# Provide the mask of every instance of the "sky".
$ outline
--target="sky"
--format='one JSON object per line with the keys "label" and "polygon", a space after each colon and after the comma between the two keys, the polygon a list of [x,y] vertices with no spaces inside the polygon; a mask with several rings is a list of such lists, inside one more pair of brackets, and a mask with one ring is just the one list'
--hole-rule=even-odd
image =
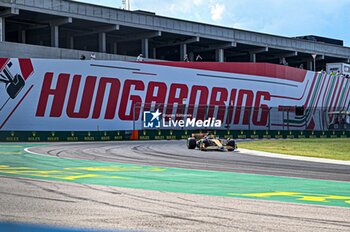
{"label": "sky", "polygon": [[[130,0],[131,10],[142,10],[154,12],[158,15],[223,26],[246,30],[290,37],[305,35],[315,35],[333,38],[343,40],[345,46],[350,47],[350,0]],[[122,8],[122,0],[76,0],[76,1],[118,8]]]}

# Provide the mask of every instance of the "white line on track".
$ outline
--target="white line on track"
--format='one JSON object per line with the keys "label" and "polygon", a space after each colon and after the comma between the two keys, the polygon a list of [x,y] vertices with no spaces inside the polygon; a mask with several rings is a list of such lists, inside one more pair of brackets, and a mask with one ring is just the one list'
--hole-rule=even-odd
{"label": "white line on track", "polygon": [[246,153],[249,155],[260,156],[274,158],[278,158],[296,160],[314,162],[325,163],[341,165],[350,165],[350,161],[346,161],[330,159],[322,158],[309,157],[301,156],[296,156],[281,154],[266,152],[251,150],[240,148],[238,148],[237,152]]}
{"label": "white line on track", "polygon": [[[252,150],[240,148],[239,148],[234,152],[245,153],[249,155],[260,156],[273,158],[277,158],[295,160],[324,163],[334,164],[341,165],[349,165],[350,167],[350,161],[337,160],[331,159],[321,158],[309,157],[301,156],[297,156],[282,154],[267,152]],[[31,154],[43,156],[48,157],[48,156],[53,157],[60,158],[62,157],[52,156],[50,155],[33,152],[28,149],[32,148],[33,147],[29,147],[24,149],[24,151]],[[73,158],[65,158],[63,159],[79,160],[81,159]]]}

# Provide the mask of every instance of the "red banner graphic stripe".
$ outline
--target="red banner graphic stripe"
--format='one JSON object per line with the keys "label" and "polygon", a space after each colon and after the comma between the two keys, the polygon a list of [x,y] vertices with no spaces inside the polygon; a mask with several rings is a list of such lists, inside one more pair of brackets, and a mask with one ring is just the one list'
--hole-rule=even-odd
{"label": "red banner graphic stripe", "polygon": [[151,64],[156,65],[169,66],[181,68],[195,69],[211,71],[242,74],[260,76],[271,78],[275,78],[293,81],[300,82],[304,82],[306,77],[307,71],[302,69],[298,69],[286,66],[277,65],[266,63],[260,63],[232,62],[176,62],[142,62],[142,64]]}
{"label": "red banner graphic stripe", "polygon": [[308,107],[309,102],[314,89],[317,77],[318,74],[316,72],[315,75],[314,75],[312,84],[308,93],[308,96],[304,104],[304,108]]}
{"label": "red banner graphic stripe", "polygon": [[0,58],[0,73],[4,68],[7,63],[8,63],[9,59],[7,58]]}
{"label": "red banner graphic stripe", "polygon": [[21,58],[19,59],[18,59],[23,78],[24,78],[24,80],[28,79],[28,78],[34,71],[34,70],[31,60],[26,58]]}
{"label": "red banner graphic stripe", "polygon": [[331,101],[329,103],[328,111],[331,111],[332,109],[333,104],[334,106],[335,96],[337,92],[338,87],[340,80],[339,76],[336,81],[336,85],[334,89],[333,88],[332,98],[331,96]]}
{"label": "red banner graphic stripe", "polygon": [[339,99],[341,94],[344,90],[344,85],[343,85],[345,80],[345,76],[344,78],[343,76],[342,81],[339,88],[338,93],[333,109],[333,111],[336,110],[337,107],[339,103]]}

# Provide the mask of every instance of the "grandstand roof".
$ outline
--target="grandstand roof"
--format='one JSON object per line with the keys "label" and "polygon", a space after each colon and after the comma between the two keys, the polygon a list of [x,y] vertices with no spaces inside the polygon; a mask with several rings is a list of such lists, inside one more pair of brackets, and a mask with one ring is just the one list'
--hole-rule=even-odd
{"label": "grandstand roof", "polygon": [[[291,66],[298,66],[302,64],[311,70],[312,64],[312,54],[317,54],[316,60],[318,69],[324,68],[326,63],[335,62],[349,62],[350,56],[350,48],[321,41],[292,38],[249,31],[159,16],[151,12],[139,11],[131,11],[65,0],[0,0],[1,36],[0,48],[2,56],[19,57],[78,58],[78,53],[89,51],[97,52],[97,57],[114,59],[118,56],[130,56],[135,57],[142,52],[146,58],[177,61],[182,60],[187,53],[193,61],[198,54],[206,61],[219,61],[264,62],[275,63],[286,62]],[[20,42],[21,51],[13,49]]]}

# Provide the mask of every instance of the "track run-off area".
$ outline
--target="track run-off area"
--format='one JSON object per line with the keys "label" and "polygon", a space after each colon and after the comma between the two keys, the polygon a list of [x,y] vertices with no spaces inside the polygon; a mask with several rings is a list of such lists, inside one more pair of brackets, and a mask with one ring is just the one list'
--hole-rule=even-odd
{"label": "track run-off area", "polygon": [[[33,222],[43,222],[38,219],[43,212],[29,212],[39,210],[38,206],[44,201],[48,211],[55,209],[51,216],[45,213],[48,224],[78,226],[100,228],[137,229],[151,231],[171,230],[211,231],[216,227],[221,231],[234,229],[245,231],[281,231],[281,225],[289,231],[346,231],[350,229],[350,179],[350,165],[315,162],[259,156],[240,151],[230,152],[202,152],[198,150],[188,150],[184,141],[127,141],[121,142],[77,143],[51,143],[39,144],[7,143],[0,144],[0,172],[3,188],[0,193],[2,206],[6,206],[1,211],[1,220]],[[61,209],[60,202],[67,205],[65,209],[82,208],[84,218],[93,217],[92,221],[80,220]],[[83,201],[96,206],[93,210],[84,211]],[[19,210],[23,205],[27,212],[19,213],[12,206]],[[114,207],[110,212],[103,212],[105,207]],[[138,211],[131,213],[130,219],[124,211]],[[35,202],[33,207],[27,200]],[[114,221],[112,217],[124,219]],[[157,215],[157,219],[147,215]]]}

